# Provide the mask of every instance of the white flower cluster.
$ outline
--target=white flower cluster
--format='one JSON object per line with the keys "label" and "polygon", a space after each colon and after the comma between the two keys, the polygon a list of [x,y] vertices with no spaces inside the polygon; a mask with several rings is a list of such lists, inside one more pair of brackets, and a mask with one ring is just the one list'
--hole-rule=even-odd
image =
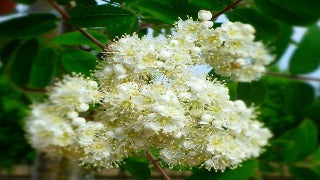
{"label": "white flower cluster", "polygon": [[[190,70],[192,66],[206,63],[212,66],[217,74],[227,76],[236,81],[251,81],[259,78],[264,71],[266,65],[273,60],[260,42],[254,42],[254,28],[246,24],[228,22],[213,30],[212,14],[207,11],[199,11],[199,22],[191,19],[178,21],[173,35],[168,37],[140,38],[136,35],[125,36],[112,44],[108,48],[108,55],[105,62],[95,71],[94,75],[98,82],[78,76],[66,76],[64,80],[53,87],[49,93],[49,101],[41,104],[35,104],[27,122],[27,132],[32,145],[39,150],[53,154],[60,154],[79,160],[83,163],[101,167],[111,167],[116,166],[129,156],[133,156],[142,151],[159,150],[160,158],[171,166],[203,166],[208,169],[223,170],[227,167],[235,167],[244,160],[258,156],[271,136],[270,131],[257,121],[253,107],[247,107],[242,100],[231,101],[227,87],[216,80],[209,80],[206,74],[197,75]],[[96,105],[90,111],[88,105]]]}

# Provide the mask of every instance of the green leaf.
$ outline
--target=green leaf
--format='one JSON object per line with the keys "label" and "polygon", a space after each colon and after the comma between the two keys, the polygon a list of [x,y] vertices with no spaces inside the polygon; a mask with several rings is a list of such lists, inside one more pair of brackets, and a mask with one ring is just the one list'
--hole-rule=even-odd
{"label": "green leaf", "polygon": [[151,175],[151,171],[149,167],[149,160],[144,158],[142,158],[130,157],[125,160],[124,168],[131,174],[134,179],[141,180],[147,180]]}
{"label": "green leaf", "polygon": [[97,4],[96,0],[75,0],[77,4],[77,5],[86,6],[92,6],[97,5]]}
{"label": "green leaf", "polygon": [[99,6],[77,6],[70,11],[70,22],[75,25],[79,27],[105,27],[110,35],[114,36],[113,37],[125,34],[125,33],[130,34],[138,29],[138,25],[137,16],[129,11],[119,8],[121,7],[116,7],[109,5],[101,5]]}
{"label": "green leaf", "polygon": [[288,113],[297,115],[305,109],[311,103],[314,98],[314,93],[315,95],[314,89],[312,86],[306,83],[300,82],[292,82],[287,86],[286,90],[285,88],[286,95],[284,99],[284,110]]}
{"label": "green leaf", "polygon": [[267,96],[267,89],[263,81],[253,81],[255,82],[247,83],[238,83],[237,88],[237,98],[242,100],[246,102],[247,105],[249,105],[253,103],[257,105],[263,103]]}
{"label": "green leaf", "polygon": [[229,91],[230,99],[234,101],[237,99],[237,85],[239,85],[235,82],[229,82],[227,83],[226,84],[227,88],[228,86]]}
{"label": "green leaf", "polygon": [[320,8],[319,3],[320,5],[320,0],[271,0],[271,2],[277,5],[282,7],[286,10],[299,14],[302,16],[307,17],[311,17],[320,18]]}
{"label": "green leaf", "polygon": [[136,6],[137,9],[163,22],[168,24],[172,24],[176,21],[179,14],[178,12],[173,10],[171,6],[170,8],[170,4],[163,4],[162,2],[152,1],[143,1],[137,5]]}
{"label": "green leaf", "polygon": [[13,87],[11,82],[4,76],[0,74],[0,120],[0,147],[5,147],[7,148],[2,148],[0,156],[0,168],[4,171],[8,170],[18,164],[26,164],[26,162],[31,166],[33,158],[30,155],[34,153],[34,152],[28,143],[25,136],[25,132],[23,129],[24,120],[27,114],[27,109],[30,103],[30,102],[24,94],[19,92]]}
{"label": "green leaf", "polygon": [[67,51],[63,51],[61,58],[62,64],[65,70],[69,73],[75,72],[77,73],[81,73],[87,76],[91,75],[90,74],[90,70],[93,70],[95,67],[97,63],[97,57],[90,53],[85,51],[77,50],[65,50]]}
{"label": "green leaf", "polygon": [[269,46],[272,54],[276,55],[275,61],[272,62],[273,64],[277,62],[286,50],[289,45],[291,41],[291,37],[293,33],[293,27],[289,25],[283,24],[281,24],[280,27],[280,34],[278,34],[276,40],[272,42]]}
{"label": "green leaf", "polygon": [[294,53],[290,61],[289,67],[289,71],[293,74],[302,74],[312,72],[318,68],[320,64],[320,40],[319,42],[320,36],[320,28],[316,25],[314,25],[309,28],[298,47]]}
{"label": "green leaf", "polygon": [[72,1],[73,0],[55,0],[58,4],[65,5],[66,5]]}
{"label": "green leaf", "polygon": [[320,148],[318,145],[318,147],[314,154],[313,154],[311,159],[312,163],[312,168],[317,175],[320,176]]}
{"label": "green leaf", "polygon": [[282,139],[290,140],[294,141],[295,145],[294,152],[291,153],[293,154],[289,154],[287,155],[292,157],[290,158],[295,158],[298,160],[302,160],[313,152],[317,146],[317,138],[318,134],[317,129],[315,125],[312,121],[308,120],[304,120],[298,127],[285,133],[281,138]]}
{"label": "green leaf", "polygon": [[[71,32],[63,34],[60,35],[53,40],[53,43],[56,43],[60,45],[78,46],[81,45],[90,45],[88,46],[93,47],[96,49],[101,49],[96,44],[91,41],[81,33],[77,31],[73,32]],[[108,40],[106,35],[98,31],[92,30],[87,31],[94,37],[102,43],[105,44],[107,44]]]}
{"label": "green leaf", "polygon": [[303,111],[304,116],[314,120],[318,124],[319,124],[318,126],[320,126],[320,118],[320,113],[313,113],[316,112],[320,112],[320,101],[318,98],[318,100],[311,102],[313,103],[309,105],[309,106],[305,108],[304,113]]}
{"label": "green leaf", "polygon": [[278,137],[280,135],[284,132],[297,126],[303,119],[303,116],[313,120],[317,123],[317,120],[313,118],[318,116],[317,109],[318,108],[311,108],[311,104],[314,99],[314,91],[313,87],[306,83],[289,80],[279,77],[274,77],[266,76],[261,79],[267,87],[268,91],[266,100],[259,107],[259,114],[258,119],[264,122],[269,129],[271,129],[274,134],[274,137]]}
{"label": "green leaf", "polygon": [[29,39],[21,44],[13,55],[12,59],[10,59],[9,74],[10,79],[17,85],[20,86],[25,86],[28,84],[31,71],[32,67],[33,61],[37,54],[39,45],[37,40],[35,39]]}
{"label": "green leaf", "polygon": [[305,180],[309,179],[311,180],[320,179],[320,176],[315,173],[312,169],[307,168],[291,167],[289,168],[291,169],[289,169],[291,173],[295,180]]}
{"label": "green leaf", "polygon": [[38,0],[14,0],[15,2],[25,4],[31,4],[37,1]]}
{"label": "green leaf", "polygon": [[227,17],[232,21],[240,21],[244,23],[248,23],[255,27],[256,31],[256,35],[257,39],[266,41],[267,42],[276,40],[278,35],[279,35],[281,30],[279,25],[277,22],[254,9],[244,8],[240,8],[232,10],[227,13],[226,12]]}
{"label": "green leaf", "polygon": [[[319,18],[319,16],[318,15],[314,15],[307,13],[301,13],[307,11],[305,10],[311,7],[310,12],[314,12],[318,10],[315,9],[319,9],[319,4],[319,0],[289,0],[291,1],[285,0],[255,0],[255,4],[256,4],[258,8],[266,14],[272,17],[285,23],[291,24],[294,25],[307,25],[315,23]],[[319,10],[317,11],[320,12]]]}
{"label": "green leaf", "polygon": [[225,7],[233,2],[233,0],[189,0],[189,3],[192,5],[199,7],[203,9],[212,10],[218,11],[223,9]]}
{"label": "green leaf", "polygon": [[34,13],[36,14],[31,14],[20,17],[14,18],[0,23],[0,36],[11,37],[16,37],[21,38],[28,37],[32,37],[54,29],[57,25],[56,24],[57,18],[53,14],[45,13]]}
{"label": "green leaf", "polygon": [[176,21],[178,20],[178,17],[184,19],[188,16],[187,15],[192,17],[197,18],[197,16],[198,8],[189,5],[187,1],[183,0],[174,0],[176,1],[168,0],[137,0],[126,4],[131,9],[133,9],[137,12],[142,16],[144,21],[148,19],[156,19],[164,23],[171,25]]}
{"label": "green leaf", "polygon": [[57,57],[56,53],[52,48],[47,46],[48,47],[42,47],[39,51],[33,62],[32,67],[30,79],[30,86],[37,88],[43,88],[49,85],[52,81],[56,69],[57,61]]}
{"label": "green leaf", "polygon": [[22,40],[20,40],[15,39],[11,41],[6,44],[5,45],[1,50],[0,57],[0,61],[1,59],[2,66],[5,66],[8,62],[12,53],[13,53],[16,48],[20,45],[21,41]]}
{"label": "green leaf", "polygon": [[290,163],[305,159],[309,155],[314,152],[317,145],[317,137],[318,135],[317,128],[312,121],[306,119],[296,128],[290,130],[284,133],[281,137],[276,140],[272,142],[272,149],[269,153],[274,161],[277,161]]}
{"label": "green leaf", "polygon": [[201,179],[202,180],[210,180],[214,179],[217,180],[245,180],[249,179],[249,177],[253,175],[258,165],[258,162],[255,160],[249,160],[247,161],[242,163],[242,165],[233,170],[232,169],[228,169],[224,172],[220,172],[208,171],[204,169],[196,169],[193,171],[193,175],[192,175],[186,179],[188,180],[197,180]]}

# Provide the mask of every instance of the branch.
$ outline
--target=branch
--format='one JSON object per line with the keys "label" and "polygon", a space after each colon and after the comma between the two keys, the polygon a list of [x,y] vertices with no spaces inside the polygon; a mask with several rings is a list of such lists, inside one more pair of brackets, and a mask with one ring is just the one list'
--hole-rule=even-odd
{"label": "branch", "polygon": [[157,169],[162,175],[163,176],[165,180],[171,180],[171,179],[167,174],[158,163],[154,158],[150,152],[148,151],[146,151],[146,154],[148,158]]}
{"label": "branch", "polygon": [[269,76],[278,77],[290,79],[294,80],[305,81],[313,81],[320,82],[320,79],[318,78],[309,77],[297,76],[280,73],[274,72],[266,72],[266,75]]}
{"label": "branch", "polygon": [[[98,40],[85,30],[81,28],[77,27],[74,27],[79,31],[91,41],[103,50],[104,50],[105,46],[106,45],[104,45]],[[70,17],[68,13],[62,8],[53,0],[48,0],[53,7],[62,15],[63,19],[68,20]]]}
{"label": "branch", "polygon": [[240,3],[241,2],[243,1],[241,0],[236,0],[236,1],[230,4],[224,8],[224,9],[213,15],[212,20],[214,20],[221,15],[230,10]]}

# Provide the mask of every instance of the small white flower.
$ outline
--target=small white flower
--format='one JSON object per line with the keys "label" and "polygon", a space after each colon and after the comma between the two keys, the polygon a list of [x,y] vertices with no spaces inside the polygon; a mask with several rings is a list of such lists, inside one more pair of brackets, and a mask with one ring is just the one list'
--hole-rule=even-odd
{"label": "small white flower", "polygon": [[199,47],[193,47],[192,50],[193,53],[197,54],[201,53],[201,48]]}
{"label": "small white flower", "polygon": [[212,116],[209,114],[203,114],[201,117],[201,121],[198,123],[203,124],[209,124],[210,120],[212,120]]}
{"label": "small white flower", "polygon": [[203,25],[207,28],[209,28],[213,27],[213,22],[211,21],[202,21],[201,24]]}
{"label": "small white flower", "polygon": [[114,72],[118,75],[122,75],[126,74],[126,70],[122,64],[116,64],[114,67]]}
{"label": "small white flower", "polygon": [[177,46],[179,43],[179,41],[173,39],[173,40],[170,41],[170,44]]}
{"label": "small white flower", "polygon": [[171,55],[171,53],[165,50],[162,50],[159,54],[159,59],[163,60],[167,60]]}
{"label": "small white flower", "polygon": [[113,71],[113,69],[112,68],[107,66],[107,68],[106,66],[103,70],[103,74],[107,76],[108,76],[112,75]]}

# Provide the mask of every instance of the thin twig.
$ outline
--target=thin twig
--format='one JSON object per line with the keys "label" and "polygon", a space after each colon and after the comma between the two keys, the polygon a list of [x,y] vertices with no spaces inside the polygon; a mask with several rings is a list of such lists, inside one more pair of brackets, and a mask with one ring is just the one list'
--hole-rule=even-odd
{"label": "thin twig", "polygon": [[160,173],[161,173],[165,180],[171,180],[171,179],[167,174],[162,168],[159,164],[154,158],[152,154],[148,151],[146,151],[146,154],[148,158]]}
{"label": "thin twig", "polygon": [[240,3],[241,2],[243,1],[241,0],[236,0],[236,1],[230,4],[224,8],[224,9],[213,15],[212,20],[214,20],[221,15],[230,10]]}
{"label": "thin twig", "polygon": [[266,75],[276,77],[286,78],[289,79],[303,81],[313,81],[320,82],[320,78],[307,77],[299,76],[290,75],[281,73],[273,72],[266,72]]}
{"label": "thin twig", "polygon": [[[104,45],[98,40],[85,30],[81,28],[77,27],[74,27],[85,36],[91,41],[103,50],[104,50],[105,46],[106,45]],[[53,0],[48,0],[57,11],[62,15],[63,19],[68,20],[70,17],[68,13],[62,8]]]}

